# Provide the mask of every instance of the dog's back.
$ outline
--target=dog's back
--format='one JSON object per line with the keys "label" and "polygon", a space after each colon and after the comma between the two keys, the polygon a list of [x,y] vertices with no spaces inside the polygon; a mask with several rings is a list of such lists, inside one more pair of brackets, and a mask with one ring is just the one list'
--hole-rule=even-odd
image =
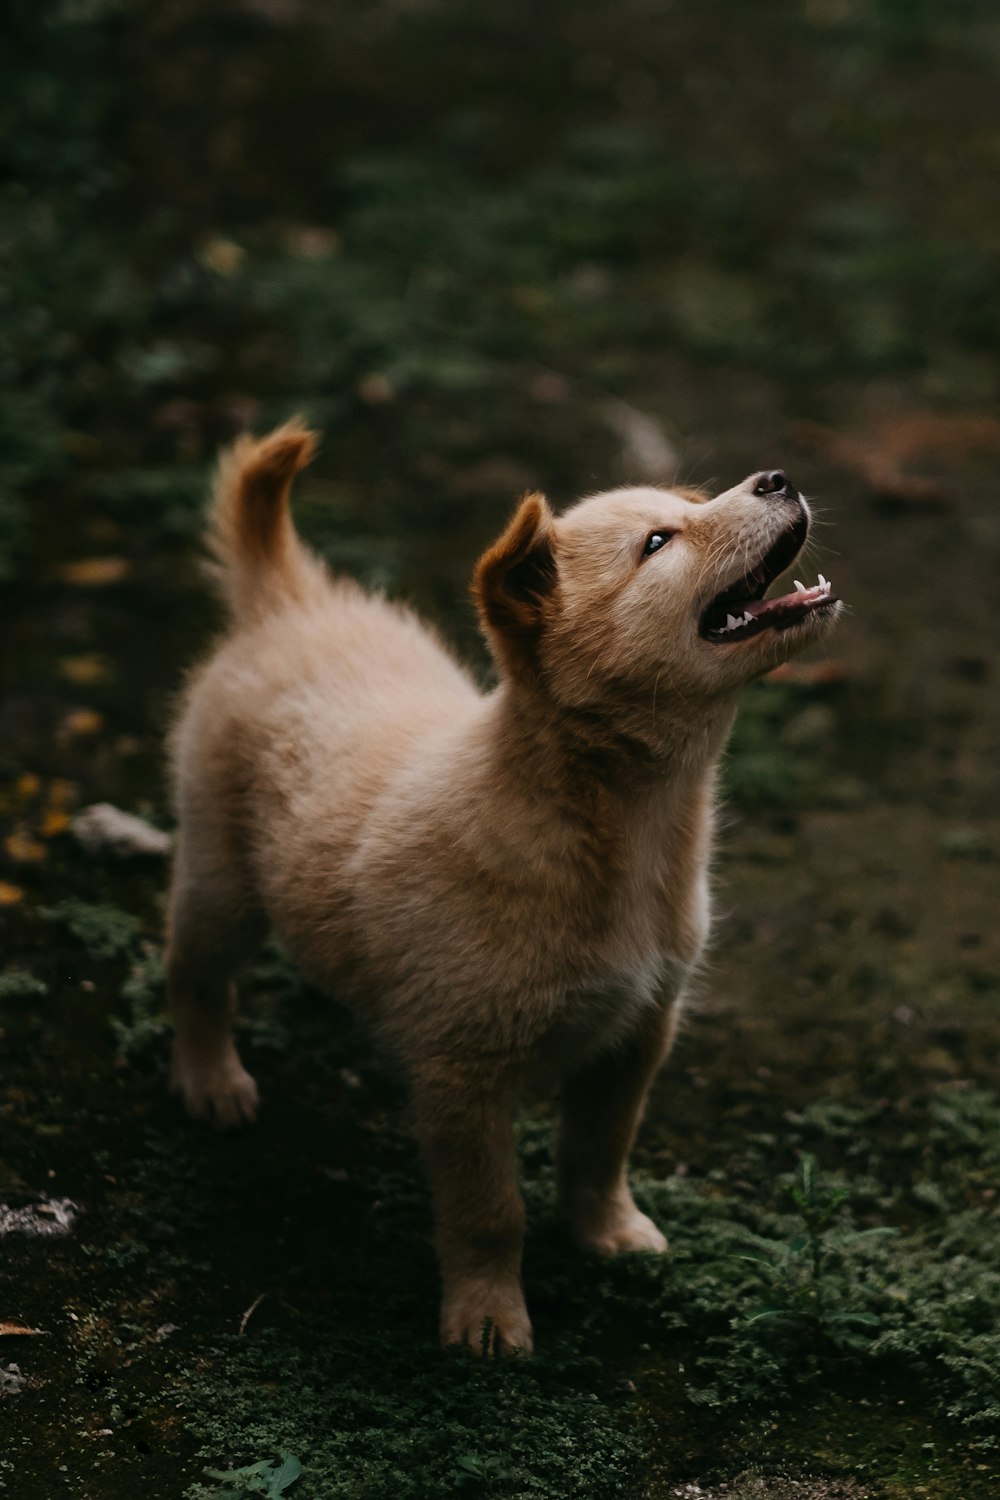
{"label": "dog's back", "polygon": [[[295,860],[295,839],[322,821],[327,839],[340,840],[345,857],[373,798],[423,735],[475,708],[479,693],[436,637],[410,611],[364,591],[350,579],[334,579],[298,539],[288,515],[292,476],[311,459],[314,439],[305,429],[292,422],[261,441],[240,439],[220,463],[210,516],[209,544],[215,558],[214,574],[232,614],[232,628],[190,679],[171,741],[176,805],[182,826],[197,818],[203,838],[208,824],[240,832],[240,858],[250,879],[265,852],[255,826],[279,827],[282,857]],[[273,816],[284,805],[288,819]]]}

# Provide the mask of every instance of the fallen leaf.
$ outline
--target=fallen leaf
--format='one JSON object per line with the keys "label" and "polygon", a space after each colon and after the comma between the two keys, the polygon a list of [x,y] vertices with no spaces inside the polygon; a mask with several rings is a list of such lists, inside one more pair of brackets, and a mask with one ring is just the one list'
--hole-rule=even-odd
{"label": "fallen leaf", "polygon": [[1000,421],[993,417],[974,414],[946,414],[923,411],[885,419],[876,426],[876,435],[884,448],[900,460],[914,459],[923,456],[965,457],[977,452],[987,452],[1000,450]]}
{"label": "fallen leaf", "polygon": [[46,1331],[31,1327],[15,1320],[8,1320],[0,1319],[0,1337],[23,1336],[42,1336]]}
{"label": "fallen leaf", "polygon": [[900,507],[944,507],[952,505],[952,495],[937,481],[911,471],[922,459],[963,458],[978,452],[1000,452],[1000,423],[995,418],[970,414],[944,414],[929,412],[918,412],[881,419],[866,431],[842,433],[816,423],[800,423],[794,432],[799,443],[858,475],[878,500]]}
{"label": "fallen leaf", "polygon": [[104,681],[110,676],[109,665],[106,658],[96,653],[63,657],[59,659],[58,670],[62,676],[79,685],[88,685]]}
{"label": "fallen leaf", "polygon": [[205,266],[219,275],[230,276],[238,270],[245,256],[245,250],[236,242],[220,237],[209,239],[202,247],[198,256]]}
{"label": "fallen leaf", "polygon": [[64,810],[50,807],[44,811],[41,820],[40,832],[43,838],[50,838],[62,833],[70,826],[70,814]]}
{"label": "fallen leaf", "polygon": [[0,907],[9,907],[20,903],[24,897],[24,890],[16,885],[0,880]]}
{"label": "fallen leaf", "polygon": [[131,563],[126,558],[113,556],[89,558],[66,564],[59,569],[59,577],[64,581],[73,585],[85,587],[102,587],[119,582],[131,572]]}
{"label": "fallen leaf", "polygon": [[286,243],[290,254],[301,258],[313,260],[325,258],[335,253],[339,246],[339,237],[336,232],[330,229],[317,226],[302,225],[293,227],[286,232]]}
{"label": "fallen leaf", "polygon": [[87,737],[96,734],[104,727],[104,716],[92,709],[81,708],[69,712],[62,721],[59,728],[59,734],[61,738]]}
{"label": "fallen leaf", "polygon": [[41,786],[41,779],[36,773],[25,773],[18,777],[16,784],[16,790],[19,797],[25,800],[32,798],[37,794]]}
{"label": "fallen leaf", "polygon": [[24,828],[17,828],[4,839],[4,847],[9,857],[17,864],[28,864],[40,862],[45,856],[45,847]]}

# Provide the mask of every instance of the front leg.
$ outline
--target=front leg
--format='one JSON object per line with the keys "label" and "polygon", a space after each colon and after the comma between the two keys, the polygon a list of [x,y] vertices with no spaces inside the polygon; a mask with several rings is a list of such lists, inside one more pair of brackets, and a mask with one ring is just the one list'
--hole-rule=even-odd
{"label": "front leg", "polygon": [[508,1080],[436,1063],[413,1078],[413,1103],[417,1131],[433,1194],[437,1250],[443,1283],[440,1334],[443,1345],[464,1344],[477,1353],[532,1352],[532,1331],[520,1280],[525,1212],[518,1185],[513,1132],[513,1090]]}
{"label": "front leg", "polygon": [[652,1079],[669,1052],[675,1028],[675,1006],[647,1016],[623,1043],[593,1059],[565,1080],[562,1092],[562,1124],[558,1156],[559,1202],[578,1239],[608,1256],[630,1251],[665,1252],[668,1242],[654,1223],[635,1206],[627,1181],[627,1161]]}

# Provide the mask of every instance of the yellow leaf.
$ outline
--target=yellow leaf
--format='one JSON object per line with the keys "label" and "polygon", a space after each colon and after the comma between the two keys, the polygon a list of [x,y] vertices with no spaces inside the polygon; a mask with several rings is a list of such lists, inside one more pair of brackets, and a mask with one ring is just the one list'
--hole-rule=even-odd
{"label": "yellow leaf", "polygon": [[49,807],[42,815],[40,832],[43,838],[50,838],[62,833],[70,826],[70,815],[65,810]]}
{"label": "yellow leaf", "polygon": [[41,788],[41,778],[33,773],[24,773],[17,779],[16,788],[19,797],[26,800],[35,796]]}
{"label": "yellow leaf", "polygon": [[61,733],[67,737],[84,737],[98,733],[104,725],[104,717],[94,709],[80,708],[69,712],[64,718],[60,727]]}
{"label": "yellow leaf", "polygon": [[24,897],[23,889],[7,882],[0,880],[0,907],[12,906],[21,902]]}
{"label": "yellow leaf", "polygon": [[45,857],[45,847],[36,840],[23,828],[18,828],[8,835],[4,841],[4,846],[9,857],[16,863],[37,863]]}
{"label": "yellow leaf", "polygon": [[60,658],[58,665],[60,673],[69,680],[79,685],[88,685],[106,680],[110,674],[107,659],[100,655],[93,653]]}
{"label": "yellow leaf", "polygon": [[89,558],[66,564],[59,569],[59,576],[66,582],[74,585],[86,587],[102,587],[119,582],[131,572],[131,564],[125,557],[111,557]]}
{"label": "yellow leaf", "polygon": [[245,250],[236,242],[220,237],[208,240],[201,248],[200,255],[203,264],[218,274],[226,276],[234,274],[239,268],[245,256]]}
{"label": "yellow leaf", "polygon": [[334,230],[320,226],[301,225],[291,228],[286,235],[286,244],[291,254],[305,259],[314,260],[323,259],[337,252],[340,239]]}

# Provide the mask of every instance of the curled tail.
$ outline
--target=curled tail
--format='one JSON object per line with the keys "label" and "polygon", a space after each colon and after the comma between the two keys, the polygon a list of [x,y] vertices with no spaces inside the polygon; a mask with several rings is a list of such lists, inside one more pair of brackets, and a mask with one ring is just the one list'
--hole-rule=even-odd
{"label": "curled tail", "polygon": [[236,618],[260,617],[290,598],[304,600],[322,576],[322,566],[303,546],[294,529],[288,507],[293,476],[310,462],[316,447],[316,435],[295,418],[259,440],[244,433],[220,457],[210,506],[207,542],[217,564],[213,572]]}

